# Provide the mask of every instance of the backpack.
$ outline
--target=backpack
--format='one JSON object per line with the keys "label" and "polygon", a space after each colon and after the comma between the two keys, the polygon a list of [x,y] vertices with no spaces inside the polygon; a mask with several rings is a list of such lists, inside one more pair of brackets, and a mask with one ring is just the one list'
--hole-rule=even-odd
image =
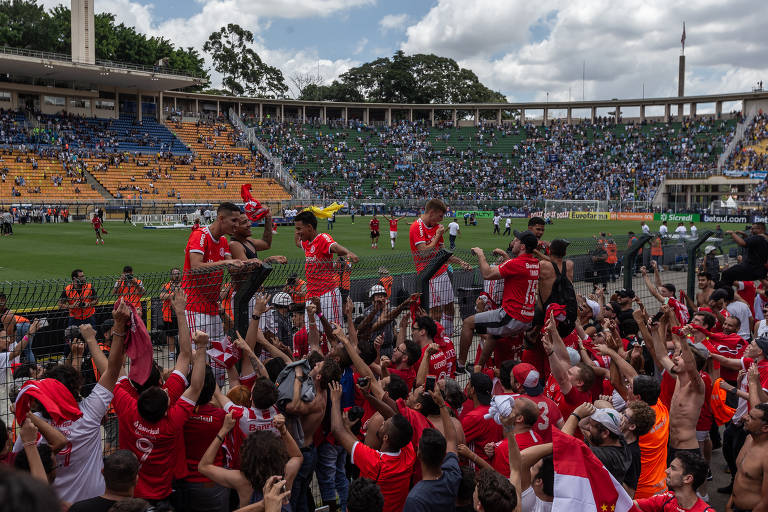
{"label": "backpack", "polygon": [[575,322],[577,317],[578,307],[575,290],[573,284],[567,276],[566,267],[567,263],[564,259],[561,270],[559,270],[555,264],[551,263],[556,273],[556,277],[552,287],[550,295],[544,307],[545,311],[548,305],[554,303],[565,306],[566,312],[566,319],[560,322],[558,326],[558,332],[563,337],[569,335],[575,327]]}

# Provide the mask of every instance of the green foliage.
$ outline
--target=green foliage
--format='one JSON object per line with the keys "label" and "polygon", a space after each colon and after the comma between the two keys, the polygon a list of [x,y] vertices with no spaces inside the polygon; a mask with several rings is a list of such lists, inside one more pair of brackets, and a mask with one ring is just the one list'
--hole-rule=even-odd
{"label": "green foliage", "polygon": [[500,93],[492,90],[481,83],[476,75],[470,70],[462,68],[452,59],[429,54],[406,55],[401,51],[397,51],[391,58],[380,58],[349,70],[328,86],[308,86],[302,93],[300,99],[311,100],[388,102],[405,103],[505,103],[507,99]]}
{"label": "green foliage", "polygon": [[253,35],[251,31],[244,29],[238,25],[230,24],[211,34],[203,47],[203,51],[209,54],[214,64],[214,69],[223,75],[222,85],[232,96],[242,96],[246,94],[251,96],[272,98],[279,97],[284,97],[288,89],[281,71],[277,68],[264,63],[260,57],[250,46],[253,42]]}
{"label": "green foliage", "polygon": [[[109,13],[97,13],[94,22],[95,27],[96,59],[107,60],[152,66],[162,59],[167,59],[167,68],[171,71],[202,75],[207,77],[202,56],[193,48],[177,48],[167,39],[160,37],[148,37],[123,24],[116,25],[114,15]],[[63,5],[58,5],[48,12],[33,0],[0,0],[0,45],[42,51],[69,54],[71,50],[71,10]]]}

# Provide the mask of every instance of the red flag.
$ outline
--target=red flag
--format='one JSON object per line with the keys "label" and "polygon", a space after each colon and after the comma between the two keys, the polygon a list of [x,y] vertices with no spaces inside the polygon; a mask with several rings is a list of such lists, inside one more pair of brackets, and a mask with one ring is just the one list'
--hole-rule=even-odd
{"label": "red flag", "polygon": [[23,385],[15,401],[15,412],[16,420],[19,425],[23,423],[30,409],[30,402],[33,398],[38,401],[55,423],[60,424],[66,421],[75,421],[82,417],[82,413],[71,392],[59,381],[52,378],[37,380],[29,380]]}
{"label": "red flag", "polygon": [[552,429],[553,459],[555,475],[554,484],[554,498],[551,512],[568,512],[594,510],[601,512],[639,512],[626,492],[592,452],[581,440],[563,433],[558,429]]}

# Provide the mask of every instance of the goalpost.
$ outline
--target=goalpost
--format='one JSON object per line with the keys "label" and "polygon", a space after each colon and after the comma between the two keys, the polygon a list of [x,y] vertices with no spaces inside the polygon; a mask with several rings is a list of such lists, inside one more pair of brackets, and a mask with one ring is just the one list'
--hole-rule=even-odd
{"label": "goalpost", "polygon": [[587,212],[606,211],[601,206],[602,201],[598,200],[554,200],[546,199],[545,204],[544,211],[548,213],[559,213],[571,211],[583,211]]}

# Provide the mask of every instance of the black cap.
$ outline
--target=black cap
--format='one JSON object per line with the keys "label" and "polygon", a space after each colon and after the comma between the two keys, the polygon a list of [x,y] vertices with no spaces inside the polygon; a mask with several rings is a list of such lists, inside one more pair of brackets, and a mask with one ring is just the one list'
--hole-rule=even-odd
{"label": "black cap", "polygon": [[719,288],[713,292],[712,293],[709,298],[709,300],[728,300],[728,294],[727,290],[720,288]]}
{"label": "black cap", "polygon": [[632,290],[627,290],[623,288],[622,288],[615,291],[615,294],[620,297],[625,297],[634,298],[636,293]]}
{"label": "black cap", "polygon": [[515,236],[526,246],[529,250],[533,250],[538,246],[539,242],[538,238],[530,231],[526,230],[527,231],[515,231]]}
{"label": "black cap", "polygon": [[492,397],[492,381],[485,373],[473,373],[470,378],[470,383],[471,383],[479,402],[483,405],[489,405]]}
{"label": "black cap", "polygon": [[764,355],[764,357],[768,358],[768,336],[764,335],[755,339],[755,342],[757,346],[761,349]]}

